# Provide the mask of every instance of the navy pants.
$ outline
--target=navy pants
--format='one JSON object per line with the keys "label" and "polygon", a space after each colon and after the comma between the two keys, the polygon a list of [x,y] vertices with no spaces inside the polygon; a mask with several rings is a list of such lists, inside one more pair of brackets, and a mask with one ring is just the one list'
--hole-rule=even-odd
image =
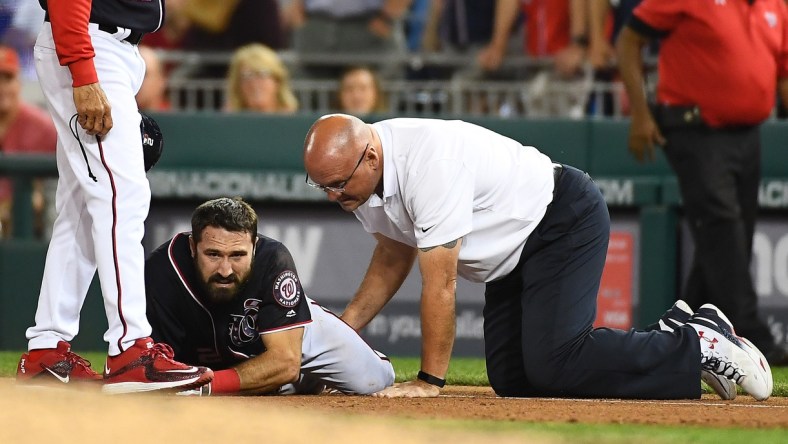
{"label": "navy pants", "polygon": [[572,167],[566,166],[556,185],[555,199],[544,218],[526,242],[519,264],[509,275],[486,285],[484,316],[485,349],[488,377],[497,395],[522,397],[537,396],[662,399],[700,398],[700,349],[697,335],[691,327],[682,327],[674,333],[601,328],[593,329],[599,285],[608,245],[610,222],[606,204],[599,190],[587,174]]}

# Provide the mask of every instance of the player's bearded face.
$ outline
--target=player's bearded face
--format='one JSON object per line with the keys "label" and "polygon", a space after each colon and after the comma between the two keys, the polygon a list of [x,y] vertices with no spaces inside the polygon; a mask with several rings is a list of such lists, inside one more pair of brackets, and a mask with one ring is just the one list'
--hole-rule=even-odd
{"label": "player's bearded face", "polygon": [[232,232],[221,228],[207,227],[203,232],[201,241],[193,246],[195,264],[204,290],[210,301],[214,303],[223,303],[232,300],[244,287],[251,275],[254,254],[253,243],[249,234],[244,232]]}

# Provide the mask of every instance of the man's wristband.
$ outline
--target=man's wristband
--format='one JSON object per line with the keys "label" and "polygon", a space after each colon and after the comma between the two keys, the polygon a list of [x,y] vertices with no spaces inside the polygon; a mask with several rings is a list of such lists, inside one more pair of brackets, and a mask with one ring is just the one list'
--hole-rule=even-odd
{"label": "man's wristband", "polygon": [[445,379],[442,379],[427,373],[420,370],[417,375],[417,379],[440,388],[444,387],[446,382]]}
{"label": "man's wristband", "polygon": [[232,368],[214,372],[214,377],[211,383],[211,394],[225,394],[236,393],[240,391],[240,378],[236,370]]}

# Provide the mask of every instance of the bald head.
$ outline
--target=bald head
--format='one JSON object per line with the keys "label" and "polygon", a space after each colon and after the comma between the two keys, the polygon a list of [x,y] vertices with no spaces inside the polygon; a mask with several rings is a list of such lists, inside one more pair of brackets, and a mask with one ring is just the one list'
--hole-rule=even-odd
{"label": "bald head", "polygon": [[330,114],[321,117],[313,124],[306,136],[304,150],[305,163],[307,158],[314,159],[322,158],[337,159],[350,153],[353,158],[354,148],[358,141],[367,136],[368,129],[365,123],[356,117],[344,114]]}
{"label": "bald head", "polygon": [[304,145],[304,165],[309,178],[316,184],[331,188],[340,188],[344,190],[329,192],[326,188],[322,189],[329,193],[329,199],[338,201],[345,209],[351,211],[366,200],[376,190],[382,174],[382,149],[376,141],[375,135],[370,126],[356,117],[343,114],[331,114],[319,118],[308,131]]}
{"label": "bald head", "polygon": [[329,114],[321,117],[313,124],[306,136],[304,148],[304,162],[307,172],[314,178],[319,178],[348,170],[347,165],[355,162],[364,147],[365,143],[369,141],[369,130],[366,124],[356,117],[344,114]]}

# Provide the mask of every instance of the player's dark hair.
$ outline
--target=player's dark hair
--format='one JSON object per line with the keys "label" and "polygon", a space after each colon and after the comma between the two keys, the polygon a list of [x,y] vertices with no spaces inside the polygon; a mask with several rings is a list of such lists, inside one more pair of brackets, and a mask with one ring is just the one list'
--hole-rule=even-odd
{"label": "player's dark hair", "polygon": [[255,241],[257,234],[257,230],[258,218],[253,208],[239,197],[230,198],[224,197],[207,201],[196,208],[192,216],[191,222],[193,239],[196,243],[200,242],[203,230],[208,226],[220,228],[233,232],[245,232],[249,233],[253,242]]}

